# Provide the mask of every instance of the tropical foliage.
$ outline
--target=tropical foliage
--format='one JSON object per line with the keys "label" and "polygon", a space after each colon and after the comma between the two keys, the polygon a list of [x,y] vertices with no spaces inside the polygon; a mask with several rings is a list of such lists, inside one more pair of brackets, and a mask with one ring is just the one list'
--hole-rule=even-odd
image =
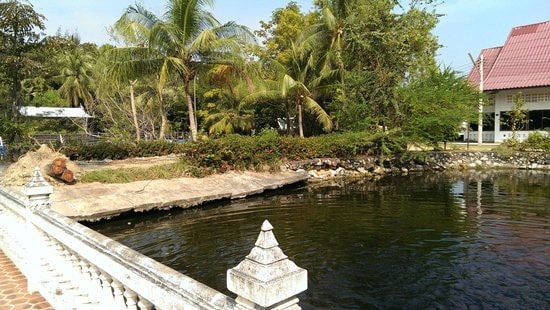
{"label": "tropical foliage", "polygon": [[400,101],[404,103],[401,107],[403,114],[409,116],[401,119],[401,127],[405,135],[412,138],[416,142],[434,146],[437,146],[439,142],[454,141],[461,130],[462,122],[475,120],[477,116],[475,109],[479,94],[471,87],[467,81],[459,77],[457,73],[449,68],[430,71],[424,76],[411,79],[409,84],[400,91]]}
{"label": "tropical foliage", "polygon": [[234,22],[220,23],[209,11],[214,4],[214,0],[166,0],[166,10],[159,16],[138,3],[129,6],[109,29],[111,36],[118,41],[117,46],[82,43],[76,33],[57,33],[51,37],[42,35],[45,18],[29,3],[17,0],[0,0],[0,109],[0,135],[9,142],[30,141],[33,133],[48,130],[59,132],[75,128],[67,123],[55,123],[17,117],[17,110],[21,105],[75,107],[82,106],[95,119],[81,128],[87,133],[98,131],[106,142],[139,145],[145,140],[187,139],[197,141],[208,141],[213,137],[230,136],[233,143],[244,143],[232,134],[251,135],[270,130],[299,139],[334,132],[358,132],[382,136],[375,145],[383,153],[401,148],[387,146],[384,137],[394,135],[413,143],[435,144],[452,139],[463,121],[468,121],[475,110],[476,95],[463,78],[451,70],[437,67],[435,59],[438,43],[432,32],[440,17],[433,1],[412,1],[407,7],[394,0],[315,0],[313,10],[305,13],[295,1],[275,10],[268,21],[261,21],[256,36],[263,44],[258,44],[249,29]]}
{"label": "tropical foliage", "polygon": [[[201,66],[224,61],[228,54],[239,48],[239,43],[247,40],[248,31],[243,27],[231,22],[222,25],[205,9],[205,5],[213,5],[213,1],[179,0],[168,0],[167,11],[163,18],[159,18],[139,5],[129,7],[127,11],[117,22],[114,29],[129,42],[138,43],[148,48],[148,52],[143,59],[132,58],[134,67],[154,67],[158,73],[158,82],[159,94],[173,74],[179,77],[183,85],[182,90],[187,104],[189,125],[193,141],[197,139],[197,125],[195,119],[195,112],[194,101],[192,97],[191,85]],[[137,49],[129,49],[128,52],[136,54],[141,49],[138,45]]]}

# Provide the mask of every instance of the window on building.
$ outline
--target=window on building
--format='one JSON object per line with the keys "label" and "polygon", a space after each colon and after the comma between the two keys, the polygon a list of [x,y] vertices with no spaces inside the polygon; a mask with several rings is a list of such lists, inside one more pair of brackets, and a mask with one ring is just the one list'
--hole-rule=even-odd
{"label": "window on building", "polygon": [[509,111],[501,111],[500,114],[500,130],[503,131],[508,131],[512,130],[510,124],[510,120]]}
{"label": "window on building", "polygon": [[[483,131],[494,131],[495,129],[494,122],[495,124],[495,113],[484,113],[483,126]],[[477,131],[478,129],[478,124],[476,123],[471,123],[469,128],[473,131]]]}
{"label": "window on building", "polygon": [[[525,103],[538,102],[550,102],[550,92],[545,92],[547,93],[530,93],[522,94],[525,101]],[[507,103],[511,104],[515,103],[513,99],[514,95],[507,95],[506,98]]]}
{"label": "window on building", "polygon": [[[529,121],[518,130],[529,130],[527,131],[543,130],[550,127],[550,110],[533,110],[527,112],[528,119]],[[503,131],[511,131],[510,123],[510,119],[509,115],[510,111],[503,111],[500,113],[501,117],[501,122],[500,120],[501,125],[500,129]]]}
{"label": "window on building", "polygon": [[530,121],[528,125],[528,129],[531,130],[542,130],[548,128],[550,128],[550,110],[532,110],[534,111],[529,111],[529,117]]}

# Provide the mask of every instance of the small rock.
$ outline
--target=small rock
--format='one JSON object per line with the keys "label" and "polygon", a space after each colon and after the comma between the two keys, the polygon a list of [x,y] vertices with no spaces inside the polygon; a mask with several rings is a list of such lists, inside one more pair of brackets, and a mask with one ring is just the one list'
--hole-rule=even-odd
{"label": "small rock", "polygon": [[335,174],[339,176],[344,176],[346,173],[346,169],[345,169],[341,167],[340,167],[335,170]]}
{"label": "small rock", "polygon": [[308,170],[308,175],[312,178],[319,178],[319,175],[316,170],[310,170],[309,172]]}

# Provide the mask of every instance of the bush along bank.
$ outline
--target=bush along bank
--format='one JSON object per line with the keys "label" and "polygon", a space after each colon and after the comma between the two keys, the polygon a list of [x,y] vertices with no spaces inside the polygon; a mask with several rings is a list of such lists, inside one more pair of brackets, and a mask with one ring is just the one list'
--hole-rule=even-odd
{"label": "bush along bank", "polygon": [[319,180],[337,177],[367,177],[378,178],[387,174],[407,174],[413,172],[429,171],[460,170],[518,169],[541,170],[550,170],[550,152],[515,152],[511,154],[503,155],[496,152],[411,152],[389,158],[383,158],[371,156],[362,156],[349,159],[329,158],[319,158],[289,162],[285,164],[284,168],[296,171],[301,170],[306,170],[312,180]]}
{"label": "bush along bank", "polygon": [[60,150],[71,159],[85,160],[120,159],[131,157],[161,156],[169,154],[178,154],[182,159],[182,165],[200,171],[191,175],[218,173],[229,170],[266,169],[277,169],[281,166],[285,169],[297,170],[301,169],[309,171],[312,178],[317,179],[339,176],[377,176],[390,173],[396,174],[417,171],[432,170],[497,169],[501,168],[522,169],[549,169],[550,161],[550,152],[493,151],[489,152],[404,152],[404,143],[400,137],[380,132],[368,133],[364,132],[331,134],[307,138],[280,136],[273,130],[267,130],[256,136],[231,135],[216,139],[205,139],[181,144],[164,141],[142,141],[138,143],[116,143],[103,142],[96,145],[82,146],[65,146]]}

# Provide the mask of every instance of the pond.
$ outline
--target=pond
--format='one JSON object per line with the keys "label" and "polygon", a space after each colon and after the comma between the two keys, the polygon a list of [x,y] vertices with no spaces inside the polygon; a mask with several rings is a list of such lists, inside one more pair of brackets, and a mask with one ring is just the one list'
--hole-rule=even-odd
{"label": "pond", "polygon": [[550,308],[550,172],[501,171],[457,174],[432,174],[386,177],[379,180],[334,181],[285,189],[242,200],[225,201],[192,209],[135,215],[90,225],[94,229],[130,247],[231,296],[226,289],[225,271],[237,265],[252,249],[263,220],[268,219],[272,224],[281,248],[297,265],[308,270],[308,290],[298,296],[303,309],[431,308]]}

